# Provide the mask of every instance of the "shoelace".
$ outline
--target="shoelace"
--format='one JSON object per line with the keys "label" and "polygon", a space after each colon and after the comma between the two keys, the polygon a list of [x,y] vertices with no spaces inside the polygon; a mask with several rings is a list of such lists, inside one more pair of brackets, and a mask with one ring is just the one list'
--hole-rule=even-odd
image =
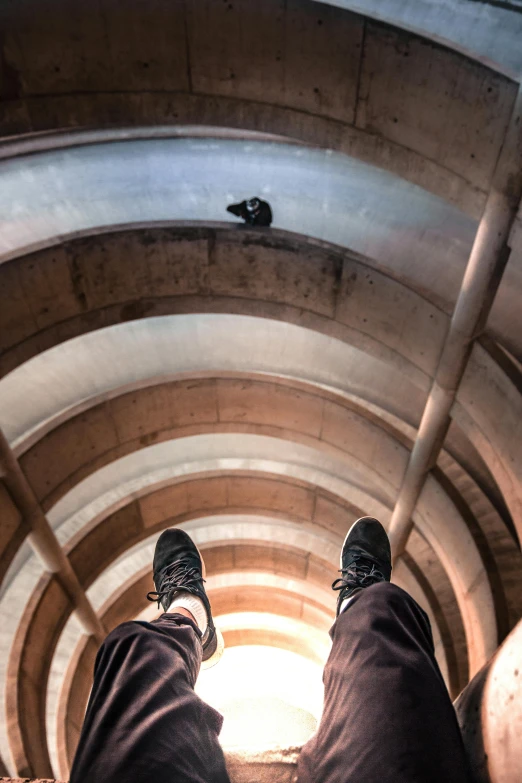
{"label": "shoelace", "polygon": [[333,591],[340,591],[357,587],[366,587],[379,582],[386,581],[385,577],[379,569],[368,559],[361,555],[354,555],[354,560],[347,569],[338,569],[343,576],[335,580],[332,584]]}
{"label": "shoelace", "polygon": [[177,589],[186,591],[193,594],[199,594],[200,582],[205,582],[198,568],[190,565],[190,560],[185,559],[176,561],[176,562],[166,567],[161,577],[161,591],[150,591],[147,595],[147,600],[158,603],[158,609],[160,608],[161,600]]}

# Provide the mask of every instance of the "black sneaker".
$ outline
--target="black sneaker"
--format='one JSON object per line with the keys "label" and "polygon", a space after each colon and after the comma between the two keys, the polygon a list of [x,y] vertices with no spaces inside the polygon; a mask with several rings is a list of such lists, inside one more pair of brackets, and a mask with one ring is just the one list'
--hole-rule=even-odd
{"label": "black sneaker", "polygon": [[204,586],[205,566],[199,550],[186,532],[178,528],[169,528],[161,534],[156,544],[153,563],[153,577],[156,590],[147,593],[147,599],[161,605],[166,613],[178,591],[185,591],[194,595],[202,600],[207,614],[207,628],[202,638],[204,668],[208,668],[218,661],[222,654],[224,647],[223,638],[220,631],[214,626],[209,599],[206,594]]}
{"label": "black sneaker", "polygon": [[345,539],[341,553],[340,564],[341,577],[334,581],[331,588],[339,592],[336,615],[338,616],[343,601],[362,589],[379,582],[390,581],[392,568],[391,561],[391,549],[387,533],[379,521],[371,517],[362,517],[352,525]]}

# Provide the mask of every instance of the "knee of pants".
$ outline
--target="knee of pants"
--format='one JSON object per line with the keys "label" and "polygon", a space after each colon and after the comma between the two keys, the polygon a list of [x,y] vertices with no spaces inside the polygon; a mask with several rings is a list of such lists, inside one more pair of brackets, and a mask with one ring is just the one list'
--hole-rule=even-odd
{"label": "knee of pants", "polygon": [[[416,624],[420,624],[428,636],[432,640],[430,621],[427,614],[418,604],[412,596],[397,585],[387,582],[381,582],[364,589],[355,598],[353,602],[354,606],[360,600],[359,609],[373,613],[393,616],[410,617]],[[346,612],[350,611],[349,605]]]}
{"label": "knee of pants", "polygon": [[[365,609],[372,607],[383,610],[386,608],[398,607],[405,604],[413,606],[424,614],[414,599],[406,591],[394,584],[387,582],[380,582],[364,589],[355,596],[351,605],[354,609],[357,603],[360,609],[364,606]],[[351,609],[349,604],[346,611]]]}
{"label": "knee of pants", "polygon": [[99,652],[117,643],[125,640],[129,640],[143,633],[143,628],[139,623],[132,621],[127,621],[115,627],[107,636],[100,647]]}

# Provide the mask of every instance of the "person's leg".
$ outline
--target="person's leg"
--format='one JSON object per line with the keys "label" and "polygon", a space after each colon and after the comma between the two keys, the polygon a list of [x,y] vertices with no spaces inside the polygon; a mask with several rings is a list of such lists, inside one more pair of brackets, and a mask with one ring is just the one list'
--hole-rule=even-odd
{"label": "person's leg", "polygon": [[179,614],[165,614],[152,623],[127,622],[121,625],[108,636],[97,655],[93,686],[70,778],[70,783],[147,783],[152,780],[158,783],[177,781],[181,783],[228,783],[223,754],[218,741],[222,717],[195,694],[194,686],[201,662],[202,651],[197,628],[191,620]]}
{"label": "person's leg", "polygon": [[333,645],[324,673],[325,696],[323,713],[317,733],[303,749],[299,762],[298,775],[299,783],[439,783],[467,783],[467,764],[454,710],[434,656],[433,640],[427,615],[405,591],[383,579],[368,580],[370,563],[364,563],[366,556],[361,556],[366,573],[359,574],[360,580],[346,583],[348,598],[341,596],[339,608],[343,607],[331,631]]}
{"label": "person's leg", "polygon": [[173,783],[229,783],[224,758],[218,739],[223,717],[194,694],[194,687],[203,659],[216,649],[216,636],[209,605],[204,591],[202,573],[204,568],[198,552],[188,536],[180,530],[170,530],[163,534],[155,548],[154,579],[158,593],[154,594],[167,612],[153,622],[125,622],[111,632],[101,647],[96,658],[93,686],[71,773],[70,783]]}

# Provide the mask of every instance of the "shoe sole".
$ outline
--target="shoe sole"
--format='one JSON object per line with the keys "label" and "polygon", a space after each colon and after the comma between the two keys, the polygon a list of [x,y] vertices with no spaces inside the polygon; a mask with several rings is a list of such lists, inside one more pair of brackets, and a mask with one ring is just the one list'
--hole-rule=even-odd
{"label": "shoe sole", "polygon": [[206,576],[206,568],[204,560],[200,550],[199,549],[196,544],[192,541],[197,551],[201,561],[202,569],[201,568],[202,577],[205,578]]}
{"label": "shoe sole", "polygon": [[216,648],[212,654],[207,660],[203,660],[201,666],[201,670],[206,670],[216,665],[220,660],[224,652],[225,646],[224,639],[222,633],[219,628],[215,626]]}

